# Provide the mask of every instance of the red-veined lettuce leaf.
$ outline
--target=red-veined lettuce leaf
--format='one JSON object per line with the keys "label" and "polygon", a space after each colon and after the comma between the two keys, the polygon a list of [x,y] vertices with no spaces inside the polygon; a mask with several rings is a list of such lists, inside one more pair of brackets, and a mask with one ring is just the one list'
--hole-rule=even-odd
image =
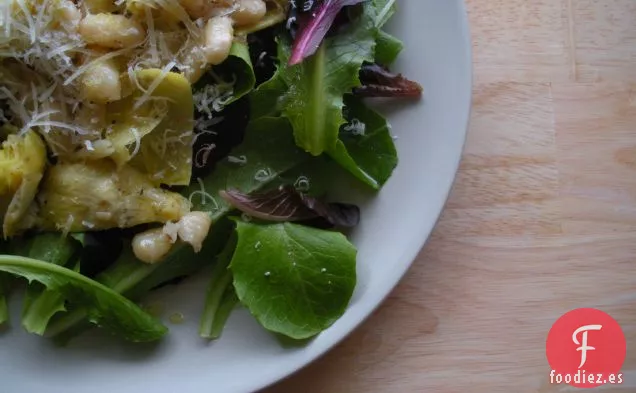
{"label": "red-veined lettuce leaf", "polygon": [[219,194],[230,204],[239,210],[255,218],[267,221],[278,222],[298,222],[319,219],[326,220],[329,224],[340,227],[355,227],[360,221],[360,211],[358,207],[350,204],[336,203],[328,203],[316,198],[300,192],[291,186],[282,186],[272,190],[258,193],[247,194],[233,189],[223,191]]}
{"label": "red-veined lettuce leaf", "polygon": [[291,56],[288,62],[289,65],[295,65],[300,63],[306,58],[315,54],[335,21],[337,16],[343,7],[355,5],[367,0],[324,0],[314,12],[306,25],[302,27],[294,42]]}

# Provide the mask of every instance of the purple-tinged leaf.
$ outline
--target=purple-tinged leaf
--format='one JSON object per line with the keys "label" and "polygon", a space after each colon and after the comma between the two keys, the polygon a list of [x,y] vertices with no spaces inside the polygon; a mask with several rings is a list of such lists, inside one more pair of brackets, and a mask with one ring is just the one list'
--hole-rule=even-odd
{"label": "purple-tinged leaf", "polygon": [[365,63],[360,70],[360,76],[361,86],[354,88],[353,93],[358,96],[365,97],[374,97],[389,98],[393,97],[408,98],[417,98],[421,97],[423,89],[421,85],[404,77],[400,74],[395,74],[377,64]]}
{"label": "purple-tinged leaf", "polygon": [[219,192],[222,198],[237,209],[248,215],[258,219],[277,222],[300,221],[312,219],[318,215],[303,203],[301,195],[294,189],[290,187],[278,187],[280,188],[260,193],[245,194],[235,189],[231,189]]}
{"label": "purple-tinged leaf", "polygon": [[282,186],[276,189],[260,193],[246,194],[234,189],[226,190],[220,192],[221,197],[227,202],[242,212],[252,217],[266,221],[279,222],[311,222],[319,226],[323,226],[321,222],[338,227],[355,227],[360,221],[360,212],[358,207],[354,205],[338,203],[327,203],[297,191],[293,186]]}
{"label": "purple-tinged leaf", "polygon": [[304,195],[302,198],[305,205],[317,214],[319,218],[322,218],[331,224],[340,227],[354,227],[358,225],[360,220],[360,211],[358,207],[350,204],[336,203],[325,203],[313,197]]}
{"label": "purple-tinged leaf", "polygon": [[306,58],[315,54],[343,7],[348,6],[352,6],[363,2],[367,0],[324,0],[312,14],[311,18],[301,29],[295,39],[291,56],[288,63],[290,65],[295,65],[300,63]]}

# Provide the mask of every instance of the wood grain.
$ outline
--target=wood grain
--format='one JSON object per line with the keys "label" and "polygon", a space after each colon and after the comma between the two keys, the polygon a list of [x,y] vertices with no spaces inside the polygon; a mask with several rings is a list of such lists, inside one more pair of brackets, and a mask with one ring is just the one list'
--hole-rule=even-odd
{"label": "wood grain", "polygon": [[610,393],[636,392],[636,0],[468,0],[475,54],[474,112],[463,162],[451,197],[439,225],[409,274],[382,307],[341,345],[309,367],[268,390],[272,393],[420,392],[449,393],[545,393],[567,391],[563,386],[550,385],[544,347],[548,329],[561,314],[576,307],[600,307],[621,322],[628,342],[628,358],[625,364],[626,384],[601,390]]}

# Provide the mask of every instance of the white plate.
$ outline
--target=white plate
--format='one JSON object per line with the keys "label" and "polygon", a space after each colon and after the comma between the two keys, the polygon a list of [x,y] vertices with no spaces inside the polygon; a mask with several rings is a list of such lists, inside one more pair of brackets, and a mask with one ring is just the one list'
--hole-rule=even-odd
{"label": "white plate", "polygon": [[395,68],[425,86],[425,99],[418,103],[393,105],[390,118],[400,154],[400,166],[386,188],[374,199],[347,188],[347,196],[363,204],[362,224],[352,236],[359,249],[359,285],[348,311],[334,326],[304,348],[284,348],[258,325],[245,311],[233,315],[221,340],[207,345],[198,337],[197,328],[207,276],[167,290],[161,294],[167,314],[180,311],[187,318],[184,324],[172,325],[169,337],[158,346],[139,347],[114,342],[99,335],[84,336],[68,348],[56,348],[47,340],[25,334],[19,326],[19,304],[14,303],[13,329],[0,335],[0,391],[9,393],[44,391],[48,393],[128,393],[248,392],[262,388],[292,373],[322,355],[354,329],[378,306],[407,270],[431,232],[444,205],[455,176],[464,143],[471,102],[471,63],[470,42],[463,0],[402,0],[388,30],[405,41],[405,50]]}

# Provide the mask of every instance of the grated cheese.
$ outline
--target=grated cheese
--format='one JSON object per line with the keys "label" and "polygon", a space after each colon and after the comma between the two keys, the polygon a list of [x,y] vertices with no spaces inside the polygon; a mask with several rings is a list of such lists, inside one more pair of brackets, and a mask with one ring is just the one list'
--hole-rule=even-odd
{"label": "grated cheese", "polygon": [[301,176],[295,181],[294,186],[298,191],[301,191],[306,192],[310,190],[310,180],[305,176]]}
{"label": "grated cheese", "polygon": [[145,19],[147,27],[147,38],[149,45],[149,51],[152,63],[157,63],[159,60],[159,54],[157,48],[157,34],[154,25],[154,19],[152,15],[152,12],[149,8],[144,9]]}
{"label": "grated cheese", "polygon": [[350,132],[354,135],[359,136],[364,136],[366,132],[366,124],[365,124],[359,120],[354,118],[355,119],[352,119],[350,123],[344,127],[344,130]]}
{"label": "grated cheese", "polygon": [[201,199],[201,205],[205,206],[207,203],[205,198],[209,198],[214,205],[214,209],[217,210],[219,209],[218,203],[216,201],[214,197],[205,191],[205,186],[203,181],[201,178],[197,178],[197,181],[200,187],[200,190],[195,191],[190,194],[189,199],[190,205],[193,206],[193,198],[198,195],[200,195]]}
{"label": "grated cheese", "polygon": [[141,137],[139,132],[137,128],[132,126],[129,130],[135,139],[135,146],[131,154],[131,158],[136,156],[139,152],[141,147]]}
{"label": "grated cheese", "polygon": [[193,96],[195,103],[196,109],[200,112],[206,115],[208,119],[212,119],[215,112],[221,112],[226,104],[233,98],[233,84],[208,84],[194,94]]}
{"label": "grated cheese", "polygon": [[191,35],[195,37],[199,37],[199,31],[195,23],[191,19],[185,10],[177,1],[173,0],[153,0],[152,2],[158,6],[162,8],[167,12],[179,20],[186,28]]}
{"label": "grated cheese", "polygon": [[193,143],[195,142],[197,137],[205,134],[216,135],[216,132],[210,131],[209,128],[222,122],[225,119],[222,117],[218,117],[209,119],[203,118],[197,118],[195,121],[195,127],[194,127],[197,132],[194,139]]}
{"label": "grated cheese", "polygon": [[119,50],[107,53],[91,61],[86,63],[80,67],[69,77],[64,81],[64,86],[68,85],[84,73],[91,67],[96,63],[106,61],[122,55],[130,51],[133,48],[124,48]]}
{"label": "grated cheese", "polygon": [[169,72],[173,69],[176,63],[174,62],[169,62],[161,71],[161,72],[144,93],[136,102],[133,109],[136,110],[140,108],[145,102],[147,102],[151,95],[166,77]]}
{"label": "grated cheese", "polygon": [[234,164],[244,165],[247,164],[247,157],[243,155],[239,157],[232,156],[228,156],[227,161]]}
{"label": "grated cheese", "polygon": [[256,172],[256,173],[254,177],[255,180],[261,182],[266,182],[272,179],[273,175],[270,169],[261,169]]}
{"label": "grated cheese", "polygon": [[204,168],[207,164],[209,157],[211,153],[217,146],[213,144],[205,144],[199,149],[195,155],[194,164],[197,168]]}

